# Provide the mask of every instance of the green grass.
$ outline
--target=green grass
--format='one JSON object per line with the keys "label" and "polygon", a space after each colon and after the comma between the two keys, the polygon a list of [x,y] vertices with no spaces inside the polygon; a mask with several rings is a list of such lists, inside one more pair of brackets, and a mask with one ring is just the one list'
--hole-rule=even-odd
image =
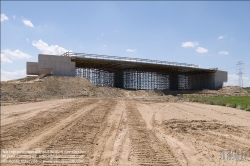
{"label": "green grass", "polygon": [[217,96],[211,97],[193,96],[185,96],[185,98],[189,98],[191,100],[189,101],[197,102],[214,105],[228,106],[229,107],[236,108],[248,111],[250,111],[250,96]]}

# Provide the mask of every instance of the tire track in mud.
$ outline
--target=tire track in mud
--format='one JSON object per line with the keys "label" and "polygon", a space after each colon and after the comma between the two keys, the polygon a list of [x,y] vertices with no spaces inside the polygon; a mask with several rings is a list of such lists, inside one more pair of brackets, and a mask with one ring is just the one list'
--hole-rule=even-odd
{"label": "tire track in mud", "polygon": [[42,142],[40,141],[49,137],[49,136],[54,134],[56,132],[60,130],[66,126],[73,121],[77,120],[78,119],[82,116],[87,112],[95,107],[100,101],[98,101],[94,103],[90,103],[89,105],[85,105],[84,108],[81,108],[79,109],[75,112],[64,119],[63,119],[57,123],[52,127],[44,131],[32,138],[27,138],[29,139],[22,141],[25,142],[21,145],[20,149],[25,150],[29,149],[36,148],[37,143]]}
{"label": "tire track in mud", "polygon": [[[182,165],[188,166],[189,165],[188,162],[187,157],[183,151],[181,150],[180,146],[173,142],[171,142],[165,138],[169,137],[167,136],[169,135],[162,134],[165,132],[161,132],[162,121],[170,114],[168,113],[161,114],[161,116],[160,120],[156,120],[156,114],[160,114],[163,110],[167,109],[172,111],[176,111],[178,109],[174,107],[173,107],[168,103],[163,103],[159,105],[147,105],[145,108],[145,104],[141,105],[141,103],[137,106],[139,106],[139,109],[140,113],[150,129],[154,132],[154,134],[160,141],[165,143],[169,147],[171,151],[174,155],[181,166]],[[151,112],[153,113],[148,113]],[[146,116],[145,114],[146,112]],[[150,121],[150,125],[149,123]]]}
{"label": "tire track in mud", "polygon": [[114,154],[113,153],[114,148],[114,144],[117,138],[118,133],[118,129],[120,128],[124,111],[124,102],[118,101],[114,111],[109,112],[107,116],[107,123],[105,123],[105,126],[102,126],[102,134],[97,135],[97,138],[96,136],[98,146],[95,149],[94,155],[94,159],[93,160],[95,161],[94,165],[98,166],[109,165],[111,159]]}
{"label": "tire track in mud", "polygon": [[[194,163],[194,159],[188,152],[187,148],[192,149],[196,156],[196,160],[199,159],[199,165],[206,165],[205,161],[213,165],[216,165],[222,160],[217,157],[220,155],[220,151],[225,150],[229,150],[233,151],[236,149],[241,149],[246,151],[250,151],[250,144],[248,140],[243,138],[240,141],[240,137],[233,137],[231,132],[235,132],[239,131],[237,127],[227,125],[219,123],[215,121],[197,120],[181,120],[171,119],[173,120],[168,120],[163,123],[162,126],[158,127],[159,133],[165,135],[170,142],[173,141],[177,143],[183,145],[176,149],[180,150],[184,149],[188,156],[187,158],[189,162],[193,165]],[[191,161],[190,158],[193,158]]]}
{"label": "tire track in mud", "polygon": [[130,159],[129,155],[130,155],[131,144],[128,135],[128,130],[127,117],[125,109],[125,103],[127,103],[128,102],[124,102],[122,106],[123,111],[122,114],[119,125],[117,128],[116,137],[114,138],[116,138],[114,142],[112,155],[110,159],[109,166],[121,166],[119,165],[126,166],[131,166]]}
{"label": "tire track in mud", "polygon": [[[155,113],[152,117],[152,123],[156,136],[163,142],[167,142],[175,156],[178,156],[178,160],[181,165],[185,166],[189,165],[193,165],[197,162],[198,165],[205,165],[204,162],[213,163],[212,165],[216,165],[220,161],[222,161],[218,158],[221,150],[233,150],[239,148],[248,151],[250,150],[250,145],[248,133],[249,131],[237,126],[231,125],[225,125],[225,123],[215,120],[211,120],[211,118],[204,118],[198,114],[193,112],[198,109],[195,109],[191,107],[182,107],[182,104],[170,103],[170,107],[156,107],[155,112],[156,113],[163,108],[166,109],[163,113],[171,113],[171,111],[174,111],[181,115],[185,115],[181,117],[175,116],[166,117],[167,120],[162,119],[162,123],[158,123],[155,119]],[[185,116],[189,114],[198,117],[194,120],[186,120]],[[193,118],[191,116],[187,119]],[[196,155],[194,157],[192,153]]]}
{"label": "tire track in mud", "polygon": [[[250,151],[250,143],[249,145],[250,134],[249,130],[243,129],[245,128],[241,126],[227,125],[223,122],[216,120],[206,116],[207,119],[212,119],[210,120],[194,120],[190,121],[184,120],[175,120],[175,122],[169,122],[179,127],[173,127],[176,129],[186,129],[184,130],[178,130],[182,132],[178,132],[181,133],[190,134],[194,137],[197,137],[205,142],[209,142],[209,140],[216,140],[216,142],[215,142],[219,147],[224,148],[229,148],[237,142],[237,146],[248,148]],[[178,106],[180,107],[174,106],[182,110],[189,112],[192,112],[189,110],[194,110],[194,108],[198,109],[207,110],[215,112],[219,115],[225,116],[223,113],[215,110],[187,104],[184,103],[185,108],[183,108],[183,105]],[[232,117],[234,117],[231,115],[226,115]]]}
{"label": "tire track in mud", "polygon": [[26,121],[26,120],[36,116],[40,113],[45,111],[45,112],[49,110],[56,110],[56,108],[62,107],[66,107],[77,101],[77,99],[67,99],[62,101],[58,100],[55,104],[52,100],[50,104],[48,101],[42,102],[22,104],[22,105],[7,106],[2,108],[1,117],[1,126],[11,125],[11,124],[15,125],[17,122]]}
{"label": "tire track in mud", "polygon": [[175,157],[166,143],[161,142],[154,134],[154,132],[148,129],[146,124],[139,112],[136,108],[134,103],[132,102],[131,104],[126,107],[128,119],[129,133],[129,137],[131,142],[132,150],[130,154],[131,162],[140,165],[165,166],[163,165],[170,166],[178,166],[180,165],[177,161]]}
{"label": "tire track in mud", "polygon": [[2,149],[3,149],[19,148],[19,145],[21,145],[23,141],[31,137],[34,137],[49,128],[53,127],[57,123],[63,119],[64,119],[72,114],[74,114],[78,109],[94,103],[98,100],[94,99],[90,99],[88,100],[83,100],[85,101],[80,100],[75,102],[70,105],[68,103],[68,107],[58,106],[53,108],[51,108],[57,110],[55,111],[44,111],[39,113],[34,117],[29,118],[29,119],[18,121],[17,122],[1,126],[1,143]]}
{"label": "tire track in mud", "polygon": [[[84,163],[78,163],[81,165],[94,165],[98,164],[102,155],[104,147],[106,142],[98,140],[104,135],[109,136],[110,133],[105,134],[104,132],[107,131],[109,132],[113,130],[112,126],[109,126],[108,121],[108,115],[113,112],[117,103],[115,100],[102,100],[102,102],[90,110],[80,117],[76,119],[67,125],[62,129],[53,135],[44,140],[37,145],[44,150],[48,150],[79,151],[85,151],[85,153],[78,155],[84,155]],[[66,165],[70,165],[70,163],[66,163]],[[112,127],[107,129],[107,126]]]}
{"label": "tire track in mud", "polygon": [[[184,148],[186,152],[188,145],[191,149],[192,145],[196,152],[198,157],[205,160],[210,163],[217,163],[221,160],[213,158],[219,151],[227,149],[232,150],[239,148],[249,151],[250,149],[249,135],[249,131],[242,128],[238,126],[231,125],[227,125],[224,123],[217,120],[194,120],[174,119],[165,120],[160,126],[157,126],[160,134],[164,134],[168,138],[168,142],[173,142],[172,139],[174,139],[181,144],[184,143],[184,146],[176,148],[180,150]],[[178,106],[174,106],[178,109],[187,112],[192,112],[189,110],[193,110],[191,106],[184,108],[180,105]],[[211,119],[210,117],[206,119]],[[199,109],[203,109],[202,107]],[[191,158],[190,156],[187,158]],[[213,144],[210,143],[213,142]]]}

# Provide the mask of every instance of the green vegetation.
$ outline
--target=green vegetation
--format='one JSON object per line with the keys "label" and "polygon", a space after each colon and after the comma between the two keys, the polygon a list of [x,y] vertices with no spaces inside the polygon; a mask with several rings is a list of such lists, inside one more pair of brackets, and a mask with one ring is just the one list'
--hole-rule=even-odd
{"label": "green vegetation", "polygon": [[243,110],[250,111],[250,96],[215,96],[211,97],[197,96],[185,96],[183,97],[188,98],[191,100],[189,101],[197,102],[214,105],[229,106],[227,107],[237,108]]}
{"label": "green vegetation", "polygon": [[247,88],[242,88],[245,90],[249,92],[250,94],[250,87],[245,87]]}

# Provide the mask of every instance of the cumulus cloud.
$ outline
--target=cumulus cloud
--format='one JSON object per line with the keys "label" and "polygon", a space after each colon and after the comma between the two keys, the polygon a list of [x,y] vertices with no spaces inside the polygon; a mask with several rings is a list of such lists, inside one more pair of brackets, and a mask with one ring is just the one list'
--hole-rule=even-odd
{"label": "cumulus cloud", "polygon": [[195,41],[194,42],[190,41],[182,43],[182,47],[186,48],[190,47],[194,47],[198,45],[199,45],[199,43]]}
{"label": "cumulus cloud", "polygon": [[198,47],[196,50],[196,52],[201,53],[207,53],[208,51],[208,49],[202,47]]}
{"label": "cumulus cloud", "polygon": [[22,59],[31,59],[29,58],[33,57],[28,54],[24,53],[19,50],[17,50],[13,51],[9,49],[4,49],[6,50],[2,50],[1,57],[1,63],[3,64],[10,63],[14,62],[11,60]]}
{"label": "cumulus cloud", "polygon": [[12,72],[3,70],[1,68],[1,81],[13,80],[14,79],[22,78],[26,76],[26,69],[22,70],[16,70]]}
{"label": "cumulus cloud", "polygon": [[22,20],[25,25],[33,28],[34,26],[30,20],[23,19],[25,20]]}
{"label": "cumulus cloud", "polygon": [[219,36],[218,38],[219,40],[224,38],[224,36]]}
{"label": "cumulus cloud", "polygon": [[28,38],[25,40],[28,42],[30,42]]}
{"label": "cumulus cloud", "polygon": [[[24,53],[17,49],[18,50],[13,51],[9,49],[4,49],[6,50],[2,50],[3,54],[6,58],[17,59],[28,59],[32,57],[33,56],[31,56],[28,54]],[[2,52],[1,55],[2,57]]]}
{"label": "cumulus cloud", "polygon": [[[238,75],[234,74],[229,74],[228,77],[228,82],[224,83],[225,86],[238,86]],[[246,87],[250,87],[250,77],[243,76],[242,78],[243,80],[243,86]]]}
{"label": "cumulus cloud", "polygon": [[1,22],[9,19],[5,14],[1,14]]}
{"label": "cumulus cloud", "polygon": [[136,52],[138,50],[134,49],[128,49],[125,51],[130,52]]}
{"label": "cumulus cloud", "polygon": [[220,51],[219,54],[224,55],[228,55],[230,53],[226,51]]}
{"label": "cumulus cloud", "polygon": [[50,47],[47,43],[43,42],[41,39],[37,41],[34,40],[32,43],[32,45],[36,47],[39,50],[43,52],[41,53],[47,54],[58,55],[65,54],[63,53],[70,51],[68,50],[67,50],[64,48],[57,45],[50,45]]}
{"label": "cumulus cloud", "polygon": [[12,63],[12,60],[11,60],[5,56],[6,55],[1,53],[1,63],[3,64],[8,63]]}

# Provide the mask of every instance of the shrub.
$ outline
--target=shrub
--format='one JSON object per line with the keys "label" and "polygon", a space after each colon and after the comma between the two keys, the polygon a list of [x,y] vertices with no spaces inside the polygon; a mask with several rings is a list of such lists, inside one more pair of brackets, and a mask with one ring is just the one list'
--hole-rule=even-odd
{"label": "shrub", "polygon": [[194,102],[198,102],[198,100],[199,99],[195,98],[191,100]]}
{"label": "shrub", "polygon": [[244,110],[249,111],[250,111],[250,106],[249,106]]}
{"label": "shrub", "polygon": [[226,106],[226,103],[220,100],[215,101],[215,104],[218,105],[222,106]]}
{"label": "shrub", "polygon": [[228,107],[236,108],[237,105],[234,103],[229,103],[225,105]]}
{"label": "shrub", "polygon": [[210,101],[207,102],[207,104],[214,105],[214,102],[210,100]]}
{"label": "shrub", "polygon": [[246,108],[246,106],[242,105],[237,105],[236,109],[237,108],[238,109],[245,110]]}
{"label": "shrub", "polygon": [[200,102],[205,103],[207,102],[207,98],[203,97],[200,99]]}

